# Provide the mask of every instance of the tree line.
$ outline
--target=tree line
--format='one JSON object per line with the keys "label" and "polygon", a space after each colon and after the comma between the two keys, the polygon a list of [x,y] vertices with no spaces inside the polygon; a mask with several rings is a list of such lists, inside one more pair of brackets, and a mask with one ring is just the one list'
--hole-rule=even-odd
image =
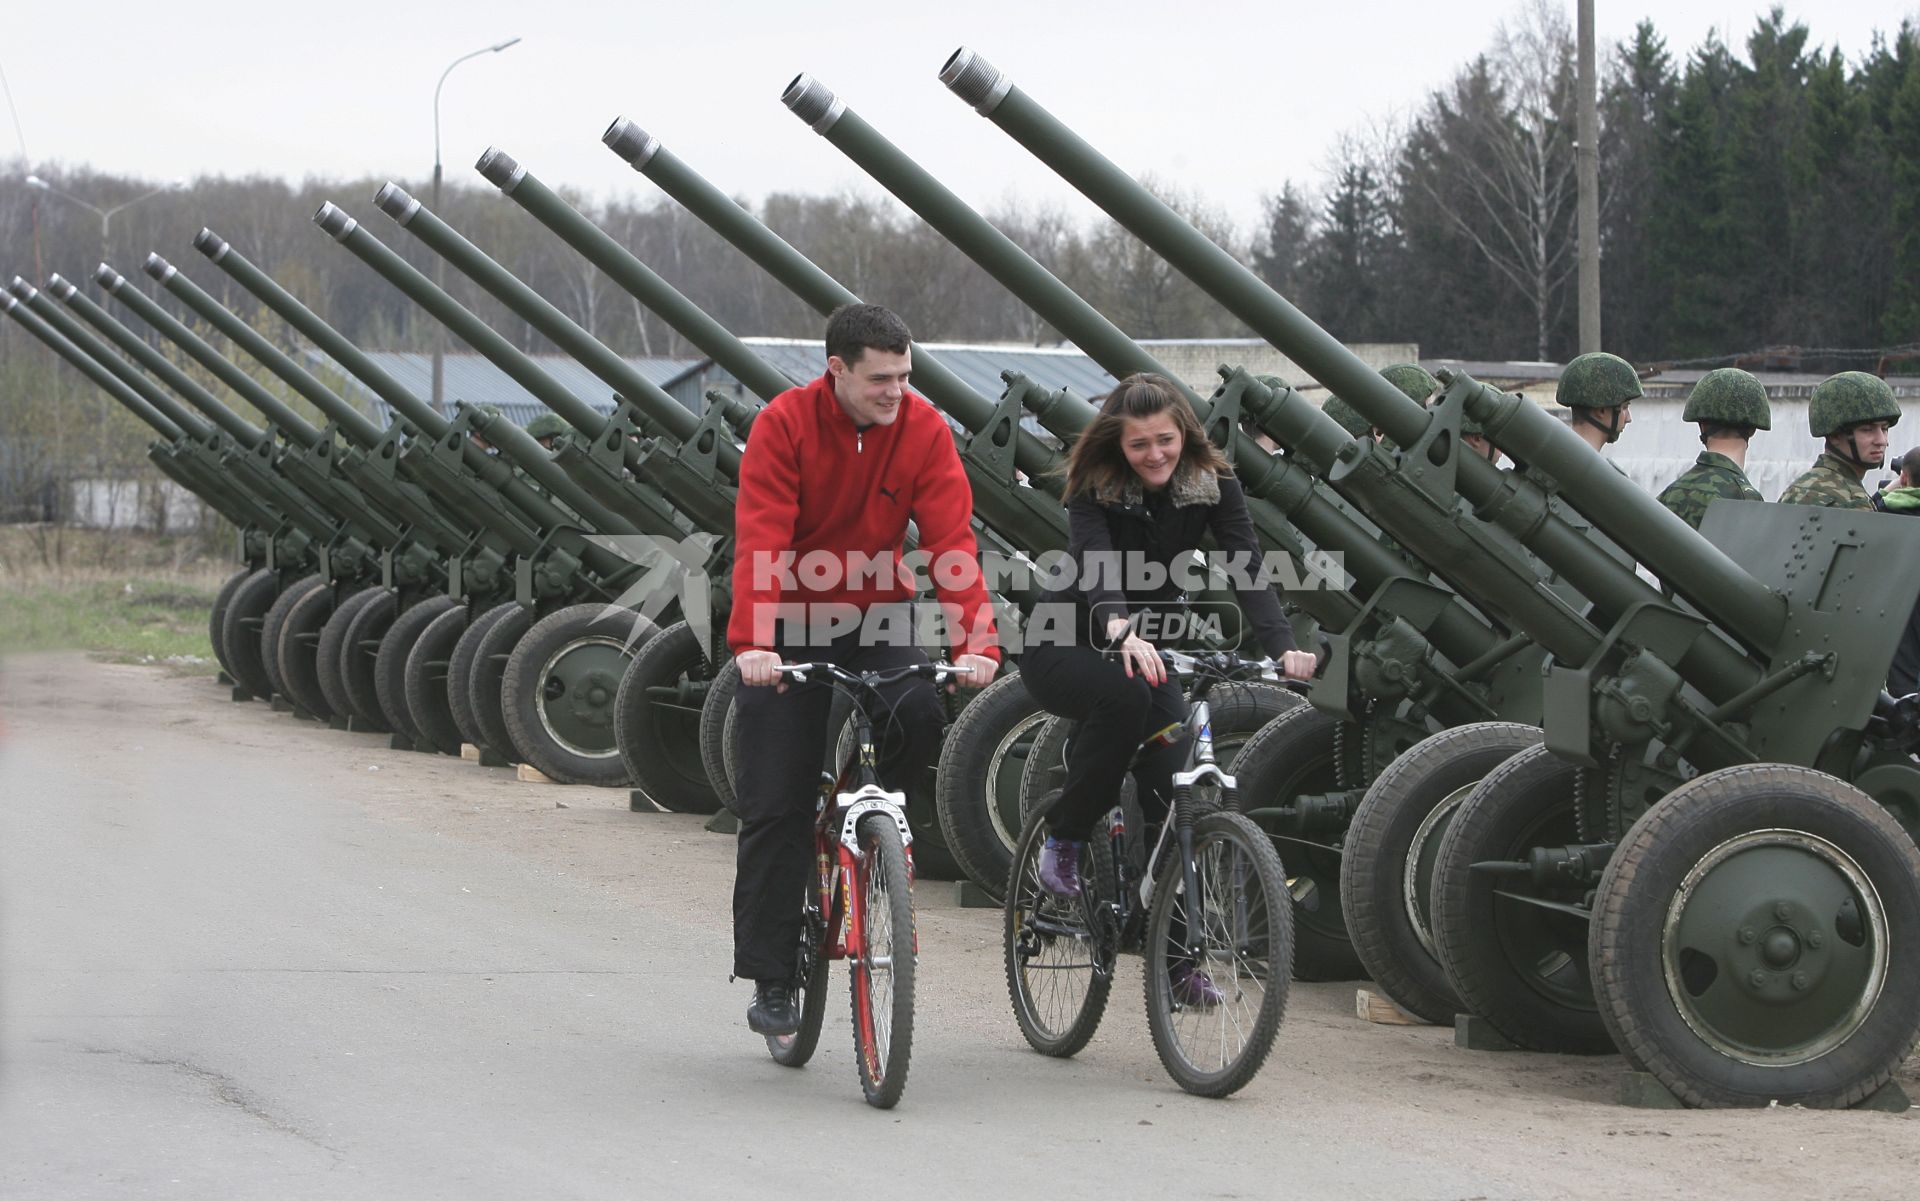
{"label": "tree line", "polygon": [[[1857,54],[1813,44],[1807,27],[1778,9],[1758,20],[1738,50],[1715,37],[1681,54],[1648,22],[1604,53],[1599,101],[1604,344],[1636,362],[1723,359],[1771,346],[1816,351],[1914,346],[1920,336],[1920,33],[1909,23]],[[1349,341],[1417,341],[1429,357],[1563,359],[1575,352],[1574,52],[1566,15],[1544,0],[1526,0],[1489,43],[1410,114],[1382,114],[1337,140],[1318,180],[1277,181],[1254,228],[1239,228],[1199,187],[1156,178],[1144,182],[1336,336]],[[153,249],[288,346],[298,340],[190,248],[195,230],[208,225],[362,347],[427,351],[436,337],[432,320],[310,224],[322,201],[338,202],[401,255],[431,274],[433,255],[372,209],[380,181],[205,177],[117,210],[111,222],[27,182],[24,163],[0,173],[0,275],[64,273],[89,287],[92,265],[103,259],[152,292],[139,263]],[[897,307],[924,340],[1052,342],[1058,335],[878,187],[823,196],[777,192],[742,203],[855,293]],[[9,321],[0,321],[0,510],[16,515],[48,478],[137,471],[145,432],[110,408],[72,408],[92,388]],[[1008,199],[986,215],[1068,285],[1136,337],[1245,336],[1249,331],[1109,220],[1081,221],[1053,207]],[[817,337],[820,317],[670,200],[646,195],[603,203],[567,198],[724,325],[743,334]],[[628,355],[693,356],[694,349],[493,188],[456,182],[445,190],[440,215],[605,343]],[[104,210],[144,195],[154,184],[85,166],[39,172],[55,188]],[[450,269],[446,287],[524,351],[553,350],[534,330]],[[1796,361],[1814,370],[1879,361],[1804,353]]]}

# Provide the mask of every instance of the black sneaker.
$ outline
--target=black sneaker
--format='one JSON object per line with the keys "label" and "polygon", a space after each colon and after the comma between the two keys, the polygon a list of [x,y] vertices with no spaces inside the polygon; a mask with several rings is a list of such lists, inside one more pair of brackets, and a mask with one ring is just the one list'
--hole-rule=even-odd
{"label": "black sneaker", "polygon": [[747,1013],[748,1025],[753,1032],[765,1036],[784,1036],[798,1032],[800,1021],[794,989],[789,981],[756,981],[755,993]]}

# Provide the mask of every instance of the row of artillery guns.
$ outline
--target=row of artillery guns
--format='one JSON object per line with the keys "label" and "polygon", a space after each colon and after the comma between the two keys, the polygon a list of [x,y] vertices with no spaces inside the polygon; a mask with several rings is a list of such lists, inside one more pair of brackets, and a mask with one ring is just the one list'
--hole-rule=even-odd
{"label": "row of artillery guns", "polygon": [[[1881,683],[1920,581],[1920,523],[1852,511],[1717,501],[1697,532],[1634,486],[1546,410],[1453,371],[1422,404],[1393,386],[969,50],[944,64],[941,81],[1385,435],[1355,438],[1292,387],[1228,363],[1212,393],[1186,396],[1245,484],[1263,548],[1293,566],[1286,604],[1329,653],[1309,696],[1258,686],[1214,694],[1214,735],[1248,813],[1274,838],[1292,885],[1299,979],[1370,979],[1406,1013],[1459,1028],[1469,1043],[1571,1053],[1621,1052],[1640,1076],[1687,1105],[1889,1105],[1920,1030],[1920,698],[1890,698]],[[6,311],[154,429],[153,463],[234,523],[244,564],[216,599],[210,633],[236,698],[261,697],[347,729],[389,733],[395,747],[527,763],[559,782],[633,787],[636,808],[715,814],[731,804],[731,766],[752,736],[729,721],[736,680],[724,642],[735,482],[755,406],[715,392],[696,416],[393,183],[373,206],[592,373],[614,398],[611,414],[584,402],[335,203],[314,216],[321,230],[565,420],[573,432],[550,448],[484,408],[429,406],[210,229],[192,242],[231,286],[275,315],[319,352],[300,362],[156,254],[145,273],[252,362],[236,363],[108,264],[94,280],[151,329],[143,338],[64,278],[14,282]],[[1068,728],[1028,698],[1016,670],[955,706],[937,767],[908,788],[921,874],[964,876],[990,896],[1003,891],[1021,818],[1060,783]],[[1096,412],[1087,399],[1010,372],[998,398],[982,394],[917,346],[913,386],[956,424],[983,554],[1025,563],[1064,549],[1063,452]],[[808,75],[786,88],[784,105],[1112,375],[1171,372]],[[477,162],[484,179],[765,402],[794,384],[502,150]],[[603,143],[821,315],[857,298],[630,121],[615,121]],[[312,370],[322,358],[385,402],[394,418],[381,429]],[[1004,574],[994,582],[1011,629],[1039,588]],[[1514,462],[1502,469],[1462,443],[1470,423]],[[273,378],[325,417],[316,427],[259,380]]]}

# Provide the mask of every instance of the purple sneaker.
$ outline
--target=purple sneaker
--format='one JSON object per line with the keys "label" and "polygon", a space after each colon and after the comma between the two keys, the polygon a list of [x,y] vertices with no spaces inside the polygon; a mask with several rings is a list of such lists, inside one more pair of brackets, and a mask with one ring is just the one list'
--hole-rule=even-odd
{"label": "purple sneaker", "polygon": [[1079,861],[1085,842],[1056,839],[1050,836],[1045,841],[1039,857],[1038,876],[1042,888],[1055,897],[1067,899],[1078,898],[1083,891],[1079,871]]}
{"label": "purple sneaker", "polygon": [[1225,996],[1205,971],[1196,969],[1191,963],[1178,963],[1169,970],[1170,991],[1173,1000],[1179,1007],[1203,1010],[1214,1008],[1222,1002]]}

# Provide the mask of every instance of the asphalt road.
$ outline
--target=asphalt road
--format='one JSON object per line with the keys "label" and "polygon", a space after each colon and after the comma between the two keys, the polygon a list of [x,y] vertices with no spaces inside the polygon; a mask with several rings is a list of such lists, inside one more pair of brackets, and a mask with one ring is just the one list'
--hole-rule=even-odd
{"label": "asphalt road", "polygon": [[0,674],[8,741],[0,745],[0,1196],[7,1198],[536,1198],[796,1196],[845,1187],[900,1197],[1458,1198],[1920,1196],[1920,1117],[1857,1113],[1679,1113],[1624,1109],[1612,1103],[1621,1062],[1462,1052],[1442,1029],[1373,1027],[1352,1018],[1353,984],[1295,986],[1287,1024],[1265,1073],[1235,1100],[1205,1103],[1175,1090],[1154,1061],[1133,980],[1122,980],[1100,1037],[1074,1062],[1047,1061],[1024,1048],[1005,1006],[996,912],[955,909],[950,886],[921,885],[922,995],[907,1099],[892,1113],[869,1110],[855,1083],[841,976],[817,1059],[802,1072],[775,1067],[742,1022],[749,986],[727,982],[731,843],[684,817],[628,813],[623,793],[520,784],[503,771],[387,750],[379,738],[335,732],[224,698],[209,680],[65,657],[14,659]]}

